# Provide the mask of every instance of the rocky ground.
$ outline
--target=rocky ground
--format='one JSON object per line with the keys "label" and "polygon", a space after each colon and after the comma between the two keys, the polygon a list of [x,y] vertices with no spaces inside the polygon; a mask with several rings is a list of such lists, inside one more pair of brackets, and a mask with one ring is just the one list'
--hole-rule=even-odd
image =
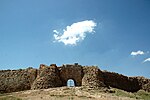
{"label": "rocky ground", "polygon": [[150,93],[146,92],[145,92],[142,90],[138,91],[137,93],[133,93],[125,92],[125,91],[113,88],[109,89],[104,89],[106,88],[100,89],[96,89],[80,87],[61,87],[57,88],[53,88],[37,90],[29,90],[17,92],[10,93],[4,94],[0,94],[0,100],[137,100],[135,99],[144,100],[149,100],[150,98]]}

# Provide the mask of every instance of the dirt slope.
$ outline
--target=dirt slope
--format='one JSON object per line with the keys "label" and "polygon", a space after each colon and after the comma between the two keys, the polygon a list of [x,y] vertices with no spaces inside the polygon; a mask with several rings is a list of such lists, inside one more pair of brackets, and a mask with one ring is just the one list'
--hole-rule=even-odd
{"label": "dirt slope", "polygon": [[110,92],[114,92],[112,91],[105,90],[105,92],[103,88],[103,91],[99,89],[98,90],[90,89],[92,88],[75,87],[61,87],[59,88],[42,89],[40,90],[31,90],[16,92],[11,93],[7,94],[4,94],[0,96],[0,100],[4,100],[5,99],[3,99],[1,98],[6,98],[5,100],[6,100],[8,98],[12,98],[11,97],[14,99],[8,99],[10,100],[135,100],[135,98],[123,97],[117,96],[113,94],[115,93],[108,93]]}

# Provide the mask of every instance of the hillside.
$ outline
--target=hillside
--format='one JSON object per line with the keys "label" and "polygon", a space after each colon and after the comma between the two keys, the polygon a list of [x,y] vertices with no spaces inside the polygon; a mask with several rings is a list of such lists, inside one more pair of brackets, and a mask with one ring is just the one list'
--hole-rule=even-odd
{"label": "hillside", "polygon": [[9,93],[5,94],[1,94],[0,96],[0,100],[137,100],[135,99],[142,100],[149,100],[150,96],[150,93],[146,92],[142,90],[139,91],[135,93],[127,92],[115,88],[107,89],[106,88],[100,89],[96,89],[81,87],[60,87],[58,88],[41,89],[39,90],[29,90],[17,92]]}

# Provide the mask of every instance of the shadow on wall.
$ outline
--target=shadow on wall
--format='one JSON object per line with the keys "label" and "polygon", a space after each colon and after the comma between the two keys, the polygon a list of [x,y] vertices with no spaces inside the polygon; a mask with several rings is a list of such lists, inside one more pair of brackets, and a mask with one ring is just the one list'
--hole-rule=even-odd
{"label": "shadow on wall", "polygon": [[130,92],[136,92],[141,89],[141,86],[136,78],[132,77],[128,77],[117,73],[104,71],[103,72],[104,83],[108,86],[109,86],[120,89]]}

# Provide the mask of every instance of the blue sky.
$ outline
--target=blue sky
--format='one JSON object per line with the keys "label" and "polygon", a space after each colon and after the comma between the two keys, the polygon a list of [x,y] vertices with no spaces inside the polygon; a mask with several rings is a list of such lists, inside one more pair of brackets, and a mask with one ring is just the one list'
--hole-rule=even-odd
{"label": "blue sky", "polygon": [[[26,68],[30,66],[38,68],[41,63],[49,65],[52,63],[55,63],[59,66],[63,64],[72,63],[77,62],[82,65],[97,65],[103,70],[113,71],[119,73],[129,76],[144,76],[150,78],[150,61],[147,59],[150,58],[150,16],[150,0],[0,0],[0,69],[13,69]],[[86,22],[91,21],[96,24],[86,27],[83,31],[81,35],[79,31],[77,37],[82,35],[85,37],[77,41],[71,43],[73,44],[64,44],[61,40],[64,35],[63,34],[67,31],[67,34],[72,35],[72,31],[68,33],[67,26],[72,27],[74,24],[78,26],[80,22],[80,24]],[[55,33],[60,39],[54,37]],[[92,27],[92,31],[88,30]],[[79,27],[79,30],[84,28]]]}

